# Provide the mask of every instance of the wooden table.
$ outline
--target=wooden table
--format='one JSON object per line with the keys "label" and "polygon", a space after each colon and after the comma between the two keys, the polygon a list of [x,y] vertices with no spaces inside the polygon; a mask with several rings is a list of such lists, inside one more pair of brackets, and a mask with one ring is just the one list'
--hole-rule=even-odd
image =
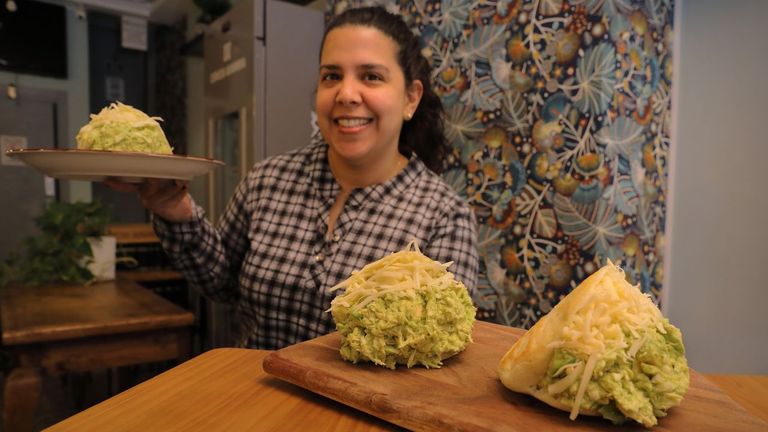
{"label": "wooden table", "polygon": [[751,413],[759,417],[768,422],[768,376],[741,375],[707,374],[705,376],[719,387],[733,399]]}
{"label": "wooden table", "polygon": [[[334,431],[369,431],[398,430],[396,426],[282,381],[264,372],[261,365],[268,351],[223,348],[207,352],[181,365],[61,422],[47,430],[51,432],[78,431],[137,431],[144,430],[181,431],[238,431],[242,430],[277,431],[291,430]],[[715,382],[723,382],[725,391],[751,412],[768,420],[768,378],[747,376],[717,376]]]}
{"label": "wooden table", "polygon": [[5,432],[25,431],[32,430],[34,416],[40,394],[42,373],[54,374],[85,371],[175,359],[183,361],[190,357],[190,340],[189,329],[194,320],[193,314],[131,281],[119,280],[87,285],[51,285],[35,287],[16,286],[0,290],[0,316],[2,320],[2,349],[9,353],[14,367],[6,378],[4,392],[3,422]]}

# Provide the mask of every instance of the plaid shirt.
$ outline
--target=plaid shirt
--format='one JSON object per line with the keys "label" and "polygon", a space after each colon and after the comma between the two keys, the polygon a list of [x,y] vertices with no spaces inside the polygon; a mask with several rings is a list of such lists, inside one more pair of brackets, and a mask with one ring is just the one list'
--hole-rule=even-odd
{"label": "plaid shirt", "polygon": [[383,183],[352,191],[331,235],[326,236],[329,211],[341,189],[331,173],[327,158],[327,145],[321,142],[257,163],[238,187],[215,228],[205,220],[203,210],[197,205],[193,222],[173,224],[154,218],[155,228],[165,250],[190,282],[213,300],[234,303],[240,326],[240,345],[260,349],[276,349],[332,332],[335,326],[328,309],[337,292],[329,293],[329,288],[350,276],[351,272],[404,247],[411,239],[417,239],[423,254],[441,262],[454,261],[449,270],[471,290],[475,288],[478,266],[474,218],[467,204],[445,183],[414,156],[399,174]]}

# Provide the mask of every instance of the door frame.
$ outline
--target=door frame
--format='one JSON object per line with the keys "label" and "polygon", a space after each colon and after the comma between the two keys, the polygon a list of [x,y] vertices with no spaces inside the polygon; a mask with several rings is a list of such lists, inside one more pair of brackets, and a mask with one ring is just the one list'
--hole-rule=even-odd
{"label": "door frame", "polygon": [[[66,148],[68,132],[68,127],[67,102],[68,96],[66,91],[62,90],[25,86],[20,86],[12,82],[0,82],[0,97],[7,97],[7,90],[10,85],[16,86],[16,103],[22,103],[26,100],[43,103],[49,103],[53,106],[55,111],[54,120],[54,136],[53,149]],[[55,185],[55,197],[57,201],[61,200],[61,187],[58,179],[54,179]]]}
{"label": "door frame", "polygon": [[17,99],[16,97],[17,104],[26,100],[30,100],[40,102],[47,102],[56,105],[55,143],[54,141],[55,148],[62,148],[58,144],[66,142],[67,132],[67,101],[68,97],[67,92],[63,90],[42,88],[26,86],[21,86],[12,82],[0,82],[0,88],[2,91],[1,97],[7,97],[7,88],[12,85],[16,86]]}

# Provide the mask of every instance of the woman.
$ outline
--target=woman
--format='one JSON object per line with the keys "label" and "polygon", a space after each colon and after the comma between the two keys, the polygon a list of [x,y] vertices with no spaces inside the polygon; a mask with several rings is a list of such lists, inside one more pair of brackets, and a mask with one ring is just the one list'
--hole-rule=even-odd
{"label": "woman", "polygon": [[474,220],[468,206],[438,177],[447,149],[441,123],[442,105],[429,86],[430,66],[420,54],[418,41],[400,18],[380,8],[351,9],[335,18],[329,25],[322,41],[316,99],[318,122],[324,141],[257,163],[237,188],[215,228],[204,219],[202,209],[195,205],[184,184],[157,180],[138,187],[110,182],[114,189],[138,191],[143,204],[156,215],[153,223],[165,249],[190,282],[213,300],[235,302],[241,329],[240,345],[263,349],[276,349],[334,331],[334,324],[327,310],[334,295],[327,290],[366,264],[405,247],[414,238],[426,255],[441,262],[454,261],[450,270],[469,288],[474,288],[478,264]]}

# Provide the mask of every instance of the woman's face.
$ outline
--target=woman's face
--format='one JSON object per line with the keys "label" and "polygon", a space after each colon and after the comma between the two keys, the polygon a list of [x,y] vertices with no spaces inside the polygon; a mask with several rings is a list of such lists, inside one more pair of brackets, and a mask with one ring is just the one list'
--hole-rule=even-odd
{"label": "woman's face", "polygon": [[415,111],[422,94],[421,82],[415,80],[407,90],[404,74],[397,61],[398,46],[394,40],[376,28],[354,25],[347,25],[332,30],[327,34],[320,56],[319,79],[316,96],[316,107],[318,122],[322,135],[329,144],[329,157],[340,159],[348,164],[358,166],[373,166],[379,161],[390,160],[397,151],[399,135],[405,117],[410,117]]}

